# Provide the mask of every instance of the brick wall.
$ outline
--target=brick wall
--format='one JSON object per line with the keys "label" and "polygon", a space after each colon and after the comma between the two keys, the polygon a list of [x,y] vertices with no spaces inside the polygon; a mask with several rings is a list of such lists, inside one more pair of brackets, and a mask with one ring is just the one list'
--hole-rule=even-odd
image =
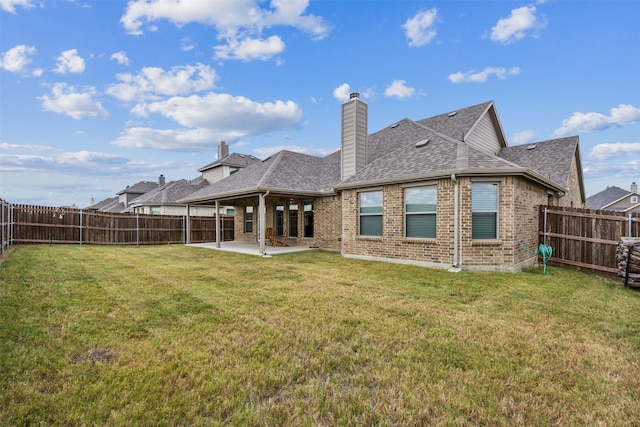
{"label": "brick wall", "polygon": [[[340,196],[335,195],[316,199],[293,199],[298,205],[298,237],[291,237],[287,239],[290,245],[316,246],[323,249],[332,250],[340,250],[341,245],[340,238],[342,225],[340,214]],[[254,224],[252,233],[245,233],[245,213],[244,206],[235,206],[235,240],[245,242],[257,242],[258,220],[258,206],[254,205]],[[279,203],[285,205],[284,216],[284,228],[290,231],[289,216],[289,208],[290,198],[267,197],[266,204],[266,227],[275,228],[274,213],[275,205]],[[304,215],[303,202],[314,202],[314,234],[312,238],[303,237],[304,223]]]}
{"label": "brick wall", "polygon": [[[383,237],[358,237],[358,193],[354,190],[342,191],[343,239],[342,251],[345,256],[409,261],[430,266],[450,267],[454,260],[454,184],[450,178],[437,180],[437,224],[436,239],[408,239],[404,237],[404,194],[402,185],[388,185],[383,187]],[[535,256],[521,249],[518,244],[521,240],[530,247],[537,248],[538,205],[547,203],[545,188],[516,177],[505,177],[490,181],[499,183],[499,197],[498,240],[473,241],[471,223],[472,217],[471,178],[462,177],[458,179],[460,201],[459,210],[459,265],[463,268],[517,270],[535,261]]]}

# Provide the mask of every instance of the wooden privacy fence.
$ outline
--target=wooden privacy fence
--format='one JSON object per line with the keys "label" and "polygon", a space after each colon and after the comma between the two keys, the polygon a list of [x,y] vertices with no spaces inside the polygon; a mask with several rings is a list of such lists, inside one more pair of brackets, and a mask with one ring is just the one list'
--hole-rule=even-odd
{"label": "wooden privacy fence", "polygon": [[640,237],[640,213],[627,213],[623,212],[546,206],[540,206],[539,227],[540,242],[551,246],[553,250],[549,263],[579,269],[583,269],[610,274],[618,273],[617,247],[622,237]]}
{"label": "wooden privacy fence", "polygon": [[[216,240],[215,217],[197,217],[108,213],[88,210],[27,205],[7,204],[7,245],[18,243],[55,243],[136,245],[211,242]],[[227,216],[221,216],[221,241],[229,241],[234,239],[234,218]]]}

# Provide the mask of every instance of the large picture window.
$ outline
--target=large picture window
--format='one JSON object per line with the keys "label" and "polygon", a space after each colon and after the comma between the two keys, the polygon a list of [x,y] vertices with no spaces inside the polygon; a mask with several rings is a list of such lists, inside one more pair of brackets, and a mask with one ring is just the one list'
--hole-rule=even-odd
{"label": "large picture window", "polygon": [[245,233],[253,233],[253,206],[249,206],[245,207],[245,212],[244,219],[245,225],[244,230],[245,228]]}
{"label": "large picture window", "polygon": [[303,237],[308,238],[314,238],[314,207],[313,202],[304,202],[303,209],[304,233]]}
{"label": "large picture window", "polygon": [[498,183],[472,183],[472,239],[498,239]]}
{"label": "large picture window", "polygon": [[436,238],[436,218],[437,196],[437,186],[432,186],[405,188],[405,236],[409,238]]}
{"label": "large picture window", "polygon": [[382,191],[373,191],[369,192],[363,192],[359,193],[359,235],[364,236],[382,236],[382,212],[383,208],[382,204],[383,200],[383,195]]}

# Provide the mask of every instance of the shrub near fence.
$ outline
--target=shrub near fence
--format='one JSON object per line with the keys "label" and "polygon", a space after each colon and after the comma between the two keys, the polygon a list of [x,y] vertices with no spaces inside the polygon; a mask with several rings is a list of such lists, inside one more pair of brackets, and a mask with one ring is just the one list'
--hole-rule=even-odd
{"label": "shrub near fence", "polygon": [[[8,227],[12,232],[11,243],[45,243],[112,244],[126,245],[137,244],[141,245],[215,241],[215,217],[191,217],[188,228],[186,216],[169,216],[134,214],[108,213],[77,209],[27,205],[10,205],[9,211],[12,212],[12,219]],[[233,217],[222,216],[221,219],[222,241],[233,240]],[[190,229],[190,239],[187,240],[187,229]]]}
{"label": "shrub near fence", "polygon": [[576,269],[583,269],[610,274],[616,274],[618,270],[618,264],[616,256],[618,243],[622,237],[640,237],[640,213],[627,213],[623,212],[546,206],[541,206],[540,211],[539,233],[541,244],[546,237],[546,244],[551,246],[553,250],[550,264],[562,265]]}

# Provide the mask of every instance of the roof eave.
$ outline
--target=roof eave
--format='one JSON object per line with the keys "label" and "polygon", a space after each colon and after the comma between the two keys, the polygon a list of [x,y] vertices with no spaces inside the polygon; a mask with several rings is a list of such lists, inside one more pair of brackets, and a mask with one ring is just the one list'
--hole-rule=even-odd
{"label": "roof eave", "polygon": [[472,177],[489,176],[524,176],[556,191],[566,193],[567,189],[551,180],[527,168],[467,168],[465,169],[458,169],[444,170],[430,173],[410,175],[391,179],[387,178],[365,181],[349,184],[339,184],[333,188],[337,190],[353,189],[392,184],[406,183],[452,177],[451,175]]}

